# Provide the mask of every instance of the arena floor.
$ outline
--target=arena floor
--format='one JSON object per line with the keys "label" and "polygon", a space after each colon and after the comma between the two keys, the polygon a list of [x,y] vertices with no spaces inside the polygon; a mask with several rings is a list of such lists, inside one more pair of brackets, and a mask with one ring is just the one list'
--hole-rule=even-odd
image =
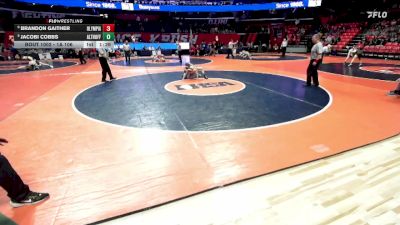
{"label": "arena floor", "polygon": [[1,150],[33,190],[50,192],[51,198],[41,205],[12,209],[5,194],[0,199],[0,211],[20,224],[84,224],[97,222],[147,209],[200,193],[334,155],[395,136],[400,133],[400,98],[387,96],[387,92],[395,87],[394,78],[400,78],[398,62],[372,59],[364,59],[365,68],[358,68],[357,63],[351,68],[342,66],[343,57],[325,57],[320,73],[320,87],[304,87],[305,73],[309,61],[303,55],[290,55],[284,60],[274,56],[258,56],[256,60],[241,60],[227,59],[223,56],[201,58],[194,61],[204,68],[209,80],[200,79],[195,81],[181,80],[182,70],[175,62],[157,65],[143,58],[128,66],[119,60],[110,64],[113,74],[119,78],[114,82],[100,83],[100,67],[97,61],[90,59],[86,65],[64,64],[58,68],[27,72],[11,71],[14,65],[6,65],[0,74],[0,134],[11,142]]}

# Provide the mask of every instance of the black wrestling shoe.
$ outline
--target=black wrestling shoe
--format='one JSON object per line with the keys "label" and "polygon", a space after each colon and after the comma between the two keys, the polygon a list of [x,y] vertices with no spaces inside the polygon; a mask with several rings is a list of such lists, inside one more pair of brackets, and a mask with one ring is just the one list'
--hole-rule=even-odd
{"label": "black wrestling shoe", "polygon": [[33,192],[31,191],[23,200],[17,201],[12,200],[10,201],[10,205],[15,208],[27,205],[31,205],[36,204],[45,200],[49,198],[49,194],[47,193],[41,193]]}
{"label": "black wrestling shoe", "polygon": [[391,91],[387,94],[390,96],[400,96],[400,91],[392,90],[394,91]]}

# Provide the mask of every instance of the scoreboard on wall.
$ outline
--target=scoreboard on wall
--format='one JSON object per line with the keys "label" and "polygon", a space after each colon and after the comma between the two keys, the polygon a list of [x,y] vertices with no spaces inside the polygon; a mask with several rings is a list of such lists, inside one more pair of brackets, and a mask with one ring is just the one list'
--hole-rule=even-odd
{"label": "scoreboard on wall", "polygon": [[54,48],[74,48],[72,49],[81,48],[113,48],[115,36],[114,31],[115,27],[114,24],[81,24],[82,20],[54,19],[48,19],[45,24],[14,24],[14,48],[43,48],[47,49]]}

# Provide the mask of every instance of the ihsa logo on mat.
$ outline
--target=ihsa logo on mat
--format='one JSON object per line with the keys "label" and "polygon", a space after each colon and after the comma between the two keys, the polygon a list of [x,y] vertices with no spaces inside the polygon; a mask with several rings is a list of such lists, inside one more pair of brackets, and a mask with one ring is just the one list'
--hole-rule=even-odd
{"label": "ihsa logo on mat", "polygon": [[190,95],[206,96],[209,95],[221,95],[230,94],[241,91],[245,88],[245,84],[239,81],[229,79],[215,78],[208,79],[191,79],[174,81],[169,83],[165,85],[165,89],[170,92],[177,93],[175,94]]}

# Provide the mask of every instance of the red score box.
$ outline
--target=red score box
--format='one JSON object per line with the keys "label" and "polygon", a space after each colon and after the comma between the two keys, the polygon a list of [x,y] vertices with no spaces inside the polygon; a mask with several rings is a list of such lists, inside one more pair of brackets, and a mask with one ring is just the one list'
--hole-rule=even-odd
{"label": "red score box", "polygon": [[113,24],[103,24],[103,32],[114,32],[115,28],[115,25]]}

